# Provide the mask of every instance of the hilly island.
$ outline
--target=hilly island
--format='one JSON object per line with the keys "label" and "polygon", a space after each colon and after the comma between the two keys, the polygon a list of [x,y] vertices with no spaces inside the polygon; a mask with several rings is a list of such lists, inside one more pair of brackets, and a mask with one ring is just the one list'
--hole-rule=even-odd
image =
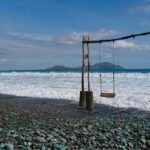
{"label": "hilly island", "polygon": [[[112,70],[113,68],[113,64],[109,62],[101,62],[103,63],[98,63],[90,66],[90,70],[92,71],[97,70]],[[77,67],[68,67],[60,65],[56,65],[52,67],[49,67],[45,70],[56,71],[71,70],[81,70],[82,67],[81,66]],[[114,69],[119,70],[123,70],[124,68],[122,66],[118,65],[114,65]],[[86,69],[89,67],[85,66],[85,70]]]}

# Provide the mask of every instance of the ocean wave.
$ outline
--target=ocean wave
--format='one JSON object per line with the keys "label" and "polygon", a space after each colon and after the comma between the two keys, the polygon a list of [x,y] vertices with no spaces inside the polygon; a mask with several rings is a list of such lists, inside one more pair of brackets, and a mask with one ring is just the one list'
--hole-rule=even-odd
{"label": "ocean wave", "polygon": [[[81,73],[77,72],[76,73],[72,72],[63,73],[51,72],[9,72],[11,73],[5,72],[0,72],[0,93],[20,96],[39,97],[49,98],[64,99],[68,99],[76,101],[80,100],[79,99],[79,92],[81,89]],[[100,97],[100,84],[99,73],[91,73],[90,76],[91,85],[91,89],[94,93],[94,98],[95,102],[109,105],[117,107],[133,107],[146,110],[150,110],[150,73],[116,73],[115,76],[116,97],[113,99],[109,99]],[[103,91],[108,92],[112,92],[113,83],[112,78],[112,73],[102,73]],[[87,74],[85,74],[85,87],[87,87]]]}

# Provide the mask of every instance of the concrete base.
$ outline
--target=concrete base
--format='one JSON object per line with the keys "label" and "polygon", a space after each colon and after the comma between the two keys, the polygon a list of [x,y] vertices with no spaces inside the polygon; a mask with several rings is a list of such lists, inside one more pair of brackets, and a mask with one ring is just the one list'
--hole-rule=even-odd
{"label": "concrete base", "polygon": [[79,102],[79,106],[84,107],[86,106],[86,92],[84,91],[80,91],[80,97]]}
{"label": "concrete base", "polygon": [[93,111],[94,107],[93,96],[93,91],[86,91],[86,110],[91,111]]}

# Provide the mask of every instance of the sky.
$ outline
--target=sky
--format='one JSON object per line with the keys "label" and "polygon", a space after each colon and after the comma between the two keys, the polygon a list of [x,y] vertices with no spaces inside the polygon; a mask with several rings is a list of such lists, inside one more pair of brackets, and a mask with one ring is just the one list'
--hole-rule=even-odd
{"label": "sky", "polygon": [[[90,40],[97,40],[115,38],[132,34],[146,32],[150,32],[150,0],[12,0],[14,1],[6,0],[0,0],[0,70],[15,70],[38,69],[44,69],[53,65],[76,66],[81,66],[82,60],[82,47],[81,42],[84,35],[89,36]],[[115,64],[118,64],[126,68],[150,68],[150,35],[146,36],[120,41],[114,43],[115,53]],[[99,63],[99,50],[101,51],[102,61],[107,61],[112,62],[112,55],[113,43],[106,43],[102,44],[90,44],[90,52],[91,56],[90,59],[92,64]]]}

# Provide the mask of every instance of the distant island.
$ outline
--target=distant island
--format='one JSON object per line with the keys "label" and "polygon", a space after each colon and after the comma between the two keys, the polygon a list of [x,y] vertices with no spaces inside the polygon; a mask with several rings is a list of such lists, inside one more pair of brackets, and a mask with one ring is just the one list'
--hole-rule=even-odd
{"label": "distant island", "polygon": [[[101,62],[103,63],[99,63],[92,65],[91,65],[90,69],[92,70],[96,70],[100,69],[103,70],[112,70],[113,68],[113,64],[109,62]],[[79,67],[68,67],[60,65],[56,65],[52,67],[48,67],[46,70],[52,70],[53,72],[53,70],[57,71],[70,70],[81,70],[81,66]],[[123,66],[118,65],[114,65],[114,68],[118,70],[122,69],[126,69],[122,67]],[[87,66],[85,66],[85,69],[87,69]]]}

